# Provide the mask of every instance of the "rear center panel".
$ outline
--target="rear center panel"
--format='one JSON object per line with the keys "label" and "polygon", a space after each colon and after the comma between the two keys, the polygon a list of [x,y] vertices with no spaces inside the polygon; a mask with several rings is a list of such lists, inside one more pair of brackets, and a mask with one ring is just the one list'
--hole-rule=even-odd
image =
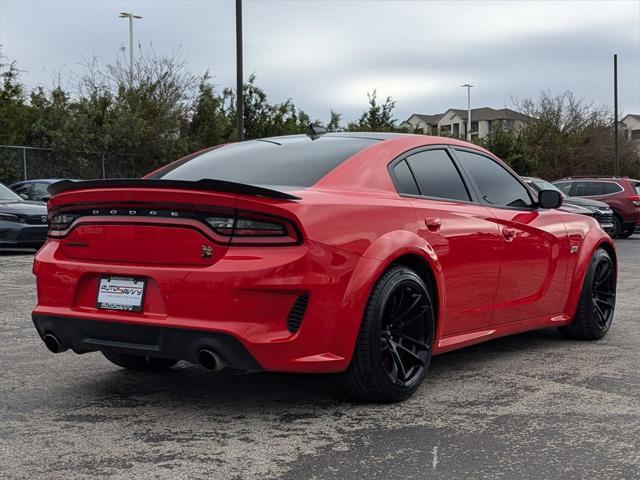
{"label": "rear center panel", "polygon": [[114,263],[131,263],[149,265],[177,265],[203,267],[210,266],[224,256],[227,246],[216,244],[206,232],[206,228],[191,220],[171,223],[169,219],[157,219],[133,220],[125,218],[89,217],[81,220],[60,243],[62,254],[68,258]]}
{"label": "rear center panel", "polygon": [[[207,331],[228,334],[240,341],[253,355],[262,368],[279,371],[330,371],[334,362],[336,371],[345,368],[344,359],[337,355],[322,356],[331,352],[339,306],[358,257],[311,242],[302,245],[270,248],[214,246],[214,256],[206,261],[200,258],[200,233],[190,231],[183,237],[168,228],[159,232],[152,227],[139,226],[126,231],[115,225],[77,228],[78,237],[100,249],[100,254],[89,253],[94,248],[65,246],[65,240],[50,240],[39,253],[33,267],[37,276],[38,302],[33,314],[50,317]],[[96,298],[99,279],[106,275],[141,278],[147,280],[142,312],[132,312],[97,309]],[[300,295],[308,295],[308,306],[297,330],[293,333],[287,323]],[[181,263],[155,265],[155,255],[179,258]],[[142,244],[130,247],[142,239],[151,241],[153,237],[160,243],[145,250]],[[108,257],[108,261],[95,260],[101,255]],[[133,262],[135,255],[140,255],[141,260]],[[178,243],[184,251],[178,252]],[[191,252],[190,246],[198,247]]]}

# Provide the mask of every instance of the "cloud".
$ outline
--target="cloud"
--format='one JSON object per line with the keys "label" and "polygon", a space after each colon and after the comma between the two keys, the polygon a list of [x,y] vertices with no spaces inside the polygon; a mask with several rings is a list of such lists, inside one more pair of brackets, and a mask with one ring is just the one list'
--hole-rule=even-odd
{"label": "cloud", "polygon": [[[327,118],[330,108],[342,112],[348,121],[366,109],[366,93],[377,88],[381,97],[389,95],[398,101],[397,116],[404,119],[413,112],[434,113],[450,107],[465,107],[466,95],[460,84],[470,82],[477,86],[472,91],[474,105],[500,107],[510,104],[512,97],[536,96],[540,90],[573,90],[577,96],[603,104],[611,104],[611,73],[612,53],[619,53],[620,103],[625,112],[640,112],[640,2],[632,1],[310,1],[245,0],[244,9],[245,73],[257,72],[258,82],[276,102],[290,98],[315,118]],[[222,87],[235,85],[234,3],[230,1],[193,0],[189,1],[0,1],[0,39],[5,54],[17,60],[31,86],[47,80],[47,71],[55,71],[62,65],[73,71],[79,61],[95,53],[104,59],[113,60],[128,41],[128,24],[116,16],[119,11],[133,11],[145,17],[135,24],[136,40],[145,45],[152,43],[157,51],[168,52],[180,44],[194,71],[200,74],[208,69]]]}

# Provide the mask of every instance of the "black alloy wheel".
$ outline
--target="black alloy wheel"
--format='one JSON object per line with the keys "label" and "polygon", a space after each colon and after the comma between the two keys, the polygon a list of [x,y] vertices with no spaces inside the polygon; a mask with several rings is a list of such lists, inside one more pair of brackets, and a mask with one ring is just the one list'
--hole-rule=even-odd
{"label": "black alloy wheel", "polygon": [[342,383],[347,393],[359,400],[378,402],[396,402],[407,399],[417,390],[425,376],[431,359],[435,325],[435,310],[433,300],[433,288],[428,284],[413,270],[403,265],[392,265],[378,280],[373,289],[367,304],[351,362],[348,368],[342,375]]}
{"label": "black alloy wheel", "polygon": [[430,299],[421,286],[411,280],[405,280],[396,286],[390,295],[382,313],[380,343],[381,360],[386,373],[392,383],[404,387],[411,387],[422,378],[430,355],[432,334],[429,330],[426,322],[422,321],[426,313],[431,307]]}
{"label": "black alloy wheel", "polygon": [[610,328],[614,317],[616,297],[616,266],[610,255],[600,247],[593,255],[585,277],[576,313],[572,321],[569,325],[559,328],[560,333],[567,338],[581,340],[597,340],[602,338],[606,335]]}
{"label": "black alloy wheel", "polygon": [[611,260],[608,256],[602,258],[596,265],[591,288],[592,296],[592,307],[595,320],[602,329],[608,329],[613,318],[615,307],[615,299],[616,295],[614,275],[614,268]]}

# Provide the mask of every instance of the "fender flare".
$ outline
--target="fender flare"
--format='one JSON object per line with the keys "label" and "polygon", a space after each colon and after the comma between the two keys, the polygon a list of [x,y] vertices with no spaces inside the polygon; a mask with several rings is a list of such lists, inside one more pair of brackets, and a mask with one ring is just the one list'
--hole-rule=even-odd
{"label": "fender flare", "polygon": [[[438,305],[444,305],[445,295],[444,282],[441,263],[435,251],[427,241],[415,233],[409,231],[401,230],[386,233],[371,244],[357,262],[348,285],[341,301],[341,309],[344,313],[340,330],[341,335],[334,335],[334,345],[332,350],[350,362],[353,353],[367,301],[376,282],[388,267],[399,258],[406,255],[414,255],[424,260],[431,271],[434,279]],[[438,327],[440,322],[436,318],[436,338],[438,335]],[[439,318],[443,310],[439,309]]]}

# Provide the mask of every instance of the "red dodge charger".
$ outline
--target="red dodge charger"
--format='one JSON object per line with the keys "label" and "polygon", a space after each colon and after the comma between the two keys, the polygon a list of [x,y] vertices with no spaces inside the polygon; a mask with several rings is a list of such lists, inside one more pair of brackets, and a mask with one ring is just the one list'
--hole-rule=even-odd
{"label": "red dodge charger", "polygon": [[99,351],[115,365],[136,370],[161,370],[183,359],[213,370],[339,373],[347,392],[367,401],[394,402],[410,397],[425,377],[432,356],[504,335],[557,326],[564,337],[593,341],[606,335],[614,314],[617,268],[614,244],[594,219],[557,210],[562,200],[557,191],[544,190],[535,195],[517,175],[491,153],[472,144],[440,137],[371,133],[337,134],[314,130],[311,134],[261,139],[216,147],[188,156],[139,179],[58,182],[50,187],[48,240],[34,260],[38,299],[32,319],[47,348],[55,353],[71,349],[77,353]]}

